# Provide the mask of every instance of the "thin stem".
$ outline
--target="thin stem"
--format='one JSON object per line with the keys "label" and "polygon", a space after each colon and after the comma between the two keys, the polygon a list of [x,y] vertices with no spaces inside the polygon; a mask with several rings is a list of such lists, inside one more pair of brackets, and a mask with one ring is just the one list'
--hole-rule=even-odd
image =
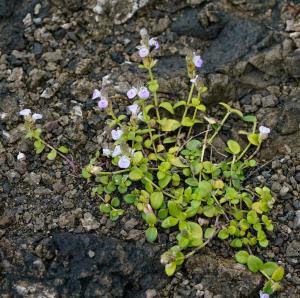
{"label": "thin stem", "polygon": [[[197,115],[197,111],[198,111],[196,107],[194,109],[194,113],[192,119],[193,123],[195,120]],[[193,127],[192,125],[189,129],[187,137],[187,139],[189,138],[193,128]],[[201,92],[199,89],[198,92],[197,99],[200,100],[200,96]]]}
{"label": "thin stem", "polygon": [[236,160],[236,155],[233,155],[233,158],[231,163],[230,174],[231,178],[230,179],[230,187],[232,183],[232,181],[233,167]]}
{"label": "thin stem", "polygon": [[227,215],[223,208],[214,194],[212,194],[213,199],[214,197],[215,202],[218,206],[223,212],[223,214],[227,221],[230,222],[230,220]]}
{"label": "thin stem", "polygon": [[[156,111],[156,113],[158,121],[160,121],[160,116],[158,108],[158,98],[157,93],[155,90],[153,93],[154,103]],[[148,68],[150,80],[152,82],[154,79],[153,72],[152,74],[152,70],[150,67]]]}
{"label": "thin stem", "polygon": [[227,111],[227,112],[224,117],[219,126],[214,133],[210,139],[209,138],[208,144],[212,144],[212,143],[214,139],[217,135],[225,123],[231,113],[232,112]]}
{"label": "thin stem", "polygon": [[128,172],[131,170],[129,169],[123,169],[125,170],[121,170],[112,172],[97,172],[97,175],[112,175],[119,174],[123,173]]}
{"label": "thin stem", "polygon": [[155,188],[161,191],[161,192],[167,196],[172,197],[170,198],[176,199],[176,197],[170,194],[169,193],[162,190],[161,189],[160,187],[148,178],[144,176],[143,178],[147,181],[151,183]]}
{"label": "thin stem", "polygon": [[[181,121],[182,122],[184,118],[185,118],[189,108],[190,101],[191,101],[195,86],[195,85],[196,84],[192,83],[188,98],[187,102],[185,106],[185,108]],[[179,138],[182,128],[183,127],[180,127],[177,135],[177,138]]]}
{"label": "thin stem", "polygon": [[260,150],[261,144],[261,142],[257,147],[257,148],[250,157],[247,158],[247,160],[251,160],[258,152]]}
{"label": "thin stem", "polygon": [[[206,147],[207,149],[207,143],[208,133],[210,130],[210,124],[208,124],[204,139],[202,149],[200,162],[201,166],[202,166],[204,158]],[[202,179],[202,167],[201,167],[199,175],[199,183]]]}
{"label": "thin stem", "polygon": [[[249,142],[241,154],[238,156],[237,161],[239,161],[246,153],[251,146],[252,144]],[[253,124],[252,133],[255,133],[257,124],[256,120]]]}

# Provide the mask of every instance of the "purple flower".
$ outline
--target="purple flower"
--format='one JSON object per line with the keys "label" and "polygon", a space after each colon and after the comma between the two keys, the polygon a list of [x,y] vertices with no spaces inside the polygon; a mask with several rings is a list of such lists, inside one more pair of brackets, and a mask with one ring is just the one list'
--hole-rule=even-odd
{"label": "purple flower", "polygon": [[126,156],[124,155],[123,157],[122,155],[118,162],[118,166],[121,168],[125,169],[129,167],[130,165],[130,159]]}
{"label": "purple flower", "polygon": [[121,155],[122,151],[121,153],[121,149],[120,145],[117,145],[112,153],[112,157],[115,157]]}
{"label": "purple flower", "polygon": [[146,46],[142,46],[140,47],[139,48],[139,56],[142,58],[144,58],[148,56],[149,54],[149,50]]}
{"label": "purple flower", "polygon": [[133,87],[134,88],[132,88],[127,92],[127,96],[129,99],[133,99],[137,94],[137,89]]}
{"label": "purple flower", "polygon": [[96,88],[93,92],[92,98],[93,100],[101,97],[101,91],[97,89]]}
{"label": "purple flower", "polygon": [[138,94],[141,99],[145,99],[149,98],[150,94],[148,89],[145,87],[141,87],[138,93]]}
{"label": "purple flower", "polygon": [[35,112],[32,116],[33,121],[36,122],[34,121],[39,120],[43,118],[42,114],[36,113]]}
{"label": "purple flower", "polygon": [[198,68],[202,68],[201,67],[203,63],[203,60],[202,60],[200,55],[195,55],[195,53],[193,57],[193,61],[194,65]]}
{"label": "purple flower", "polygon": [[22,110],[18,113],[22,116],[29,116],[31,114],[31,110],[29,109],[24,109]]}
{"label": "purple flower", "polygon": [[140,109],[138,104],[135,104],[131,105],[127,107],[130,112],[134,115],[137,115],[139,111],[139,109]]}
{"label": "purple flower", "polygon": [[262,140],[267,139],[270,132],[271,132],[270,128],[264,126],[260,126],[259,129],[259,135]]}
{"label": "purple flower", "polygon": [[160,47],[158,42],[155,38],[151,38],[149,41],[149,46],[153,46],[156,50],[160,48],[158,47]]}
{"label": "purple flower", "polygon": [[190,82],[195,84],[198,79],[199,76],[197,74],[196,77],[190,80]]}
{"label": "purple flower", "polygon": [[123,133],[122,130],[118,129],[116,130],[112,130],[111,133],[113,140],[117,140],[121,138],[119,137],[121,137]]}
{"label": "purple flower", "polygon": [[269,294],[264,293],[260,292],[260,298],[269,298],[270,297]]}
{"label": "purple flower", "polygon": [[98,105],[99,109],[102,109],[100,110],[105,109],[108,107],[108,101],[105,99],[100,99],[102,100],[98,101]]}

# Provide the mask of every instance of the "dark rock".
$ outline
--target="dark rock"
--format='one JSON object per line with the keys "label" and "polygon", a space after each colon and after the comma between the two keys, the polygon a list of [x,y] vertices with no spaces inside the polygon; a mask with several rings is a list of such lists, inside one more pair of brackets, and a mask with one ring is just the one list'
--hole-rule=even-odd
{"label": "dark rock", "polygon": [[187,8],[182,11],[180,16],[171,24],[171,30],[179,35],[183,35],[197,37],[203,39],[213,39],[217,37],[217,36],[224,26],[226,22],[226,18],[224,14],[218,11],[219,22],[211,25],[206,28],[201,25],[198,19],[198,11],[193,8]]}
{"label": "dark rock", "polygon": [[[144,297],[145,293],[149,288],[149,285],[154,285],[157,290],[165,284],[167,280],[163,272],[163,269],[159,262],[159,252],[155,252],[152,245],[143,245],[136,243],[125,242],[108,237],[88,234],[81,234],[75,235],[68,233],[54,234],[52,238],[47,238],[38,243],[35,249],[35,253],[42,259],[38,259],[27,251],[22,252],[23,256],[22,271],[18,266],[15,270],[11,267],[2,270],[1,274],[6,276],[6,286],[1,290],[6,290],[13,294],[18,289],[15,285],[21,285],[24,280],[27,280],[26,289],[30,287],[35,290],[34,297],[44,294],[41,290],[45,289],[54,296],[83,297]],[[45,259],[47,260],[47,267],[42,267]],[[52,282],[59,278],[60,282]],[[93,257],[90,256],[92,251]]]}
{"label": "dark rock", "polygon": [[203,56],[204,64],[204,72],[212,72],[224,68],[224,66],[233,62],[237,62],[237,60],[245,56],[251,52],[251,47],[256,44],[265,37],[266,33],[265,27],[258,23],[247,20],[246,19],[232,18],[226,25],[216,40],[213,41],[210,46],[205,52]]}
{"label": "dark rock", "polygon": [[196,283],[201,283],[207,289],[215,295],[220,295],[223,297],[239,298],[237,297],[254,297],[262,286],[263,282],[263,278],[258,274],[253,274],[244,266],[236,263],[234,260],[230,259],[229,260],[220,258],[214,255],[196,255],[190,258],[189,258],[185,266],[187,272],[193,276],[193,281]]}
{"label": "dark rock", "polygon": [[16,5],[18,1],[16,0],[0,0],[0,21],[2,17],[8,17],[13,14]]}

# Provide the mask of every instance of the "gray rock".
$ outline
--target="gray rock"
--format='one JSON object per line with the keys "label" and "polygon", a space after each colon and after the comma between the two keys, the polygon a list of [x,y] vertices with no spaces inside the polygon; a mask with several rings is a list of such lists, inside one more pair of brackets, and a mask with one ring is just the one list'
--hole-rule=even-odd
{"label": "gray rock", "polygon": [[88,231],[94,230],[98,229],[100,225],[98,221],[95,219],[91,213],[87,212],[86,212],[81,220],[81,223],[84,228]]}
{"label": "gray rock", "polygon": [[267,107],[272,107],[276,106],[278,102],[278,98],[276,96],[272,95],[268,95],[268,96],[262,98],[262,106],[266,108]]}
{"label": "gray rock", "polygon": [[294,226],[297,230],[298,229],[300,228],[300,210],[296,211],[295,215]]}
{"label": "gray rock", "polygon": [[185,267],[188,273],[193,276],[193,281],[196,283],[201,283],[205,289],[209,290],[214,295],[222,295],[222,297],[229,297],[233,298],[244,297],[252,297],[261,289],[263,282],[262,275],[250,273],[245,266],[238,264],[233,259],[224,259],[220,258],[215,255],[195,255],[187,260]]}
{"label": "gray rock", "polygon": [[15,6],[18,2],[18,0],[0,0],[0,18],[3,17],[9,17],[15,10]]}
{"label": "gray rock", "polygon": [[300,257],[300,242],[296,240],[293,240],[292,242],[288,244],[286,251],[286,255],[289,257]]}
{"label": "gray rock", "polygon": [[284,65],[285,69],[289,75],[290,73],[290,75],[295,78],[299,78],[300,76],[300,51],[298,50],[296,50],[285,59]]}
{"label": "gray rock", "polygon": [[280,189],[279,195],[280,194],[281,197],[284,197],[289,191],[289,187],[285,185]]}
{"label": "gray rock", "polygon": [[48,62],[57,62],[62,60],[63,58],[61,50],[57,49],[59,50],[57,50],[53,52],[47,52],[42,55],[42,59],[46,60]]}
{"label": "gray rock", "polygon": [[280,183],[276,181],[272,183],[271,190],[276,193],[279,193],[282,187]]}

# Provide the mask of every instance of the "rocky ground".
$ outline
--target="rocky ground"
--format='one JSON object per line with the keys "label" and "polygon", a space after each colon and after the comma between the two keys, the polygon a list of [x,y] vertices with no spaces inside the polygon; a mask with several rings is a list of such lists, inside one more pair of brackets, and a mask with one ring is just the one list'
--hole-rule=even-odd
{"label": "rocky ground", "polygon": [[[160,96],[175,99],[184,95],[188,82],[185,72],[184,57],[190,50],[201,50],[205,64],[201,73],[209,89],[209,94],[205,99],[214,112],[217,101],[230,101],[247,113],[255,113],[261,124],[272,128],[272,136],[259,155],[260,168],[249,177],[255,185],[268,185],[278,198],[272,215],[276,228],[269,249],[256,251],[266,260],[274,260],[282,264],[287,271],[283,290],[277,297],[300,297],[300,86],[300,1],[277,0],[253,1],[232,0],[222,1],[188,0],[48,0],[0,0],[0,240],[0,297],[256,297],[263,282],[262,278],[250,273],[230,260],[234,252],[230,248],[215,244],[213,250],[207,249],[192,258],[170,280],[164,276],[159,257],[169,237],[162,233],[158,245],[145,244],[143,232],[144,226],[134,208],[129,208],[124,216],[116,224],[98,211],[99,200],[90,196],[90,185],[84,183],[62,159],[50,163],[45,156],[34,156],[32,145],[23,138],[22,121],[17,112],[26,107],[44,115],[43,127],[49,142],[67,144],[72,150],[72,155],[77,166],[83,166],[94,152],[107,145],[106,116],[100,113],[91,99],[92,89],[101,87],[104,81],[111,81],[116,93],[115,109],[123,110],[126,104],[125,93],[131,84],[144,78],[144,74],[138,70],[136,48],[139,42],[139,30],[144,27],[161,41],[158,71],[160,78]],[[15,159],[19,151],[26,153],[26,160],[20,162]]]}

